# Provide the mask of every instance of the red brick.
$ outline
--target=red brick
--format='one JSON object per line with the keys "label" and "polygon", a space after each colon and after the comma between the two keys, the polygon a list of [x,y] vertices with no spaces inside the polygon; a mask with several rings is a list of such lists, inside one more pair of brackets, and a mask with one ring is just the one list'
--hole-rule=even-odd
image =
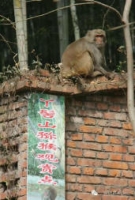
{"label": "red brick", "polygon": [[7,159],[2,156],[0,156],[0,166],[6,164],[7,164]]}
{"label": "red brick", "polygon": [[103,160],[108,159],[109,155],[108,153],[104,152],[98,152],[97,154],[97,158],[101,159],[105,159]]}
{"label": "red brick", "polygon": [[19,145],[19,152],[27,151],[27,147],[29,145],[27,143],[23,143]]}
{"label": "red brick", "polygon": [[19,127],[21,131],[20,133],[27,133],[28,129],[28,128],[27,124],[24,124]]}
{"label": "red brick", "polygon": [[134,171],[135,171],[135,164],[130,164],[129,162],[129,169],[130,169]]}
{"label": "red brick", "polygon": [[129,187],[135,187],[135,180],[129,180]]}
{"label": "red brick", "polygon": [[27,194],[27,188],[21,188],[21,189],[17,191],[18,196],[22,196]]}
{"label": "red brick", "polygon": [[105,102],[112,102],[118,104],[126,104],[126,98],[124,98],[120,96],[121,97],[117,96],[105,96],[103,97]]}
{"label": "red brick", "polygon": [[7,193],[6,192],[2,192],[1,194],[0,192],[0,199],[2,200],[3,198],[3,200],[7,199]]}
{"label": "red brick", "polygon": [[104,161],[103,163],[103,167],[109,168],[112,169],[128,169],[128,164],[124,162],[108,161]]}
{"label": "red brick", "polygon": [[135,195],[134,189],[128,188],[124,188],[123,191],[123,195]]}
{"label": "red brick", "polygon": [[47,77],[45,76],[49,77],[50,75],[50,74],[48,70],[40,69],[39,68],[39,72],[40,76],[44,76]]}
{"label": "red brick", "polygon": [[74,106],[78,107],[82,107],[83,103],[82,99],[80,100],[76,99],[78,100],[72,98],[71,100],[73,101],[69,104],[72,104],[73,106],[74,108]]}
{"label": "red brick", "polygon": [[135,159],[134,155],[123,155],[123,161],[131,162],[135,161]]}
{"label": "red brick", "polygon": [[80,133],[76,133],[78,134],[72,134],[71,139],[75,141],[81,141],[82,139],[82,134]]}
{"label": "red brick", "polygon": [[68,170],[68,173],[75,174],[81,174],[81,170],[80,167],[72,166],[70,166]]}
{"label": "red brick", "polygon": [[96,119],[90,118],[84,118],[84,124],[87,125],[95,125],[96,123]]}
{"label": "red brick", "polygon": [[123,179],[115,178],[109,178],[107,177],[103,179],[103,184],[104,184],[108,186],[116,186],[116,184],[119,188],[119,186],[123,187],[127,186],[127,180]]}
{"label": "red brick", "polygon": [[97,108],[99,110],[107,110],[108,109],[108,105],[105,103],[97,103],[96,109]]}
{"label": "red brick", "polygon": [[108,141],[108,136],[104,136],[98,135],[96,139],[97,142],[102,143],[107,143]]}
{"label": "red brick", "polygon": [[123,142],[124,145],[132,146],[131,145],[133,146],[134,144],[134,139],[132,138],[124,138],[122,142]]}
{"label": "red brick", "polygon": [[96,152],[94,151],[88,150],[84,150],[83,153],[84,158],[85,157],[92,158],[96,158]]}
{"label": "red brick", "polygon": [[76,142],[69,140],[66,141],[66,146],[71,148],[75,148],[76,146]]}
{"label": "red brick", "polygon": [[97,118],[103,118],[103,113],[99,111],[95,110],[91,110],[87,109],[88,110],[79,110],[78,112],[78,116],[82,116],[81,117],[83,116]]}
{"label": "red brick", "polygon": [[121,161],[123,156],[122,154],[110,154],[110,160]]}
{"label": "red brick", "polygon": [[108,174],[107,169],[97,169],[95,173],[96,175],[103,176],[107,176]]}
{"label": "red brick", "polygon": [[77,199],[82,200],[89,200],[87,199],[94,200],[101,200],[101,196],[100,195],[96,196],[90,194],[92,193],[78,193],[77,195]]}
{"label": "red brick", "polygon": [[69,165],[75,165],[76,159],[71,157],[67,157],[66,160],[66,161],[68,164]]}
{"label": "red brick", "polygon": [[90,194],[92,190],[95,190],[95,186],[93,185],[87,184],[83,184],[83,188],[84,192],[90,192]]}
{"label": "red brick", "polygon": [[70,155],[73,156],[78,157],[82,157],[82,150],[80,149],[70,149]]}
{"label": "red brick", "polygon": [[95,102],[102,102],[103,100],[103,95],[88,95],[90,96],[86,96],[86,100],[87,100]]}
{"label": "red brick", "polygon": [[[27,161],[23,161],[22,163],[21,161],[21,168],[27,168]],[[20,163],[19,162],[19,164],[20,164]]]}
{"label": "red brick", "polygon": [[77,144],[78,148],[87,149],[89,149],[99,151],[102,149],[101,145],[97,143],[96,145],[96,143],[86,142],[78,142]]}
{"label": "red brick", "polygon": [[19,197],[18,196],[17,200],[23,200],[27,199],[27,198],[26,194],[25,196]]}
{"label": "red brick", "polygon": [[21,135],[18,140],[19,140],[20,143],[26,143],[28,140],[28,135],[29,134],[25,133]]}
{"label": "red brick", "polygon": [[97,119],[97,124],[100,126],[104,126],[102,127],[107,126],[108,126],[108,120],[101,119]]}
{"label": "red brick", "polygon": [[96,192],[97,190],[98,194],[107,194],[105,192],[107,191],[105,189],[106,187],[102,185],[100,185],[96,187]]}
{"label": "red brick", "polygon": [[79,131],[82,132],[86,132],[90,133],[101,134],[102,132],[102,128],[100,127],[90,126],[82,125],[79,127]]}
{"label": "red brick", "polygon": [[104,144],[103,147],[104,152],[105,151],[114,152],[123,153],[127,153],[127,147],[118,145],[112,145]]}
{"label": "red brick", "polygon": [[94,169],[89,167],[84,167],[82,171],[83,174],[86,175],[94,175]]}
{"label": "red brick", "polygon": [[90,108],[94,109],[96,105],[95,106],[95,102],[85,102],[85,108]]}
{"label": "red brick", "polygon": [[110,120],[112,121],[109,120],[107,125],[110,127],[121,128],[121,122],[120,121]]}
{"label": "red brick", "polygon": [[76,196],[76,193],[74,192],[67,192],[66,195],[66,200],[75,200]]}
{"label": "red brick", "polygon": [[135,147],[128,147],[128,149],[129,153],[135,155]]}
{"label": "red brick", "polygon": [[70,184],[66,184],[66,186],[67,188],[67,185],[69,185],[68,188],[68,190],[73,191],[71,192],[75,191],[73,192],[78,191],[82,191],[83,185],[81,184],[74,183],[70,183]]}
{"label": "red brick", "polygon": [[106,186],[106,189],[104,194],[109,194],[118,195],[122,195],[121,187],[113,186],[109,186],[111,187]]}
{"label": "red brick", "polygon": [[133,178],[133,172],[131,171],[124,171],[126,170],[122,171],[122,172],[121,176],[127,178]]}
{"label": "red brick", "polygon": [[121,121],[126,121],[127,117],[128,116],[124,113],[118,113],[110,112],[106,112],[105,114],[104,112],[104,117],[103,115],[104,119],[112,119],[115,120],[113,119]]}
{"label": "red brick", "polygon": [[123,123],[123,129],[130,130],[132,130],[132,127],[131,123]]}
{"label": "red brick", "polygon": [[27,109],[27,101],[25,102],[15,102],[10,104],[9,106],[9,110],[14,110],[19,109],[19,111],[22,107],[26,107]]}
{"label": "red brick", "polygon": [[84,141],[95,141],[95,134],[84,133],[83,136]]}
{"label": "red brick", "polygon": [[19,158],[17,159],[21,160],[19,159],[23,160],[27,158],[27,152],[25,151],[26,152],[22,152],[19,154]]}
{"label": "red brick", "polygon": [[82,166],[94,166],[92,167],[96,166],[94,167],[100,167],[102,163],[100,160],[90,159],[82,158],[78,158],[77,161],[77,165]]}
{"label": "red brick", "polygon": [[9,122],[8,125],[12,127],[13,126],[18,125],[16,124],[20,125],[24,124],[28,124],[28,120],[27,116],[25,116],[21,118],[18,118]]}
{"label": "red brick", "polygon": [[99,177],[91,176],[78,176],[77,178],[77,182],[79,183],[83,183],[82,184],[84,183],[93,184],[101,184],[101,179]]}
{"label": "red brick", "polygon": [[109,108],[110,111],[114,111],[119,112],[121,111],[120,105],[111,105]]}
{"label": "red brick", "polygon": [[67,182],[76,183],[77,177],[77,175],[70,174],[66,174],[66,182],[69,183]]}
{"label": "red brick", "polygon": [[121,177],[121,170],[117,170],[113,169],[111,170],[109,170],[109,176],[112,177]]}
{"label": "red brick", "polygon": [[26,177],[27,176],[27,172],[24,168],[24,171],[22,171],[22,177]]}
{"label": "red brick", "polygon": [[27,178],[25,177],[21,177],[19,181],[19,187],[26,186],[27,184]]}
{"label": "red brick", "polygon": [[115,137],[111,137],[110,139],[110,143],[113,144],[121,144],[122,143],[120,138]]}
{"label": "red brick", "polygon": [[121,129],[117,129],[116,127],[116,129],[112,128],[106,128],[108,127],[104,128],[104,132],[102,132],[106,135],[117,136],[122,137],[126,137],[124,138],[129,137],[129,133],[125,130]]}
{"label": "red brick", "polygon": [[124,196],[118,196],[108,195],[104,195],[102,198],[102,200],[128,200],[128,197]]}

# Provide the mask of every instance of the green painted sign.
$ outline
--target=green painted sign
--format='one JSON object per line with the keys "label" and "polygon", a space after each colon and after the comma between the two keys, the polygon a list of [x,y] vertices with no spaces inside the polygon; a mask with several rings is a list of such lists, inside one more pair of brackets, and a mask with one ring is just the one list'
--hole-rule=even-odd
{"label": "green painted sign", "polygon": [[65,198],[65,101],[63,96],[58,96],[46,94],[35,93],[30,96],[28,108],[28,168],[27,189],[28,187],[27,198],[29,200],[64,200]]}

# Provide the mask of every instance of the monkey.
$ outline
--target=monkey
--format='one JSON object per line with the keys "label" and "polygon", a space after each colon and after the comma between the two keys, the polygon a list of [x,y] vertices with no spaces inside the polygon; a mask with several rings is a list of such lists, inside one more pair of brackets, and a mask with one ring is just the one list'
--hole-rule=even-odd
{"label": "monkey", "polygon": [[112,73],[106,71],[104,68],[106,64],[105,63],[104,50],[105,52],[106,36],[105,31],[101,29],[96,29],[92,30],[88,30],[85,36],[79,39],[68,45],[64,52],[63,53],[61,60],[62,65],[61,72],[62,77],[69,78],[73,76],[77,76],[94,77],[102,74],[111,79],[113,78]]}
{"label": "monkey", "polygon": [[44,193],[42,195],[41,200],[55,200],[57,195],[57,191],[56,190],[53,186],[49,186],[49,187],[45,189]]}

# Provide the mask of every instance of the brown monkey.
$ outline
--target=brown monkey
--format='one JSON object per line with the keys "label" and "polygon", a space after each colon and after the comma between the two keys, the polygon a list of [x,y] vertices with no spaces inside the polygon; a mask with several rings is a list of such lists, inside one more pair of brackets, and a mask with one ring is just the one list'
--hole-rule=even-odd
{"label": "brown monkey", "polygon": [[56,190],[53,186],[49,186],[49,187],[45,189],[44,193],[42,194],[42,198],[40,199],[45,200],[55,200],[57,195],[57,191]]}
{"label": "brown monkey", "polygon": [[74,42],[69,45],[68,46],[64,52],[62,56],[62,66],[61,73],[63,77],[67,78],[73,76],[81,76],[79,75],[89,76],[93,77],[97,75],[102,74],[109,78],[112,78],[112,74],[108,72],[103,68],[105,65],[104,51],[106,42],[106,36],[105,32],[101,29],[96,29],[92,30],[89,30],[85,36]]}

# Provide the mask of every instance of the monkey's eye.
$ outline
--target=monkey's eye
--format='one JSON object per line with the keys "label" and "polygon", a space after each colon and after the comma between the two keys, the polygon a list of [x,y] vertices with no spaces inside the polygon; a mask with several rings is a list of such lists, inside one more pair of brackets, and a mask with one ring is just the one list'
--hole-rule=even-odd
{"label": "monkey's eye", "polygon": [[96,35],[96,37],[104,38],[104,36],[102,35]]}

